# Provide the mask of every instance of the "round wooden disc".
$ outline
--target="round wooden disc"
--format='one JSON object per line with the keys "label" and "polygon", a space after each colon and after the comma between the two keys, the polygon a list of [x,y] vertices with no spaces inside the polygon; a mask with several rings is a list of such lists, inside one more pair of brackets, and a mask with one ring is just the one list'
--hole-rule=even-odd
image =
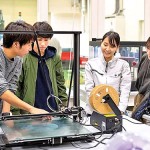
{"label": "round wooden disc", "polygon": [[113,113],[112,109],[110,107],[107,102],[105,104],[104,101],[103,97],[107,95],[108,93],[112,99],[117,106],[118,106],[119,102],[119,96],[117,91],[111,86],[103,84],[100,85],[95,87],[94,87],[90,95],[90,98],[89,99],[91,107],[98,112],[102,114],[108,114]]}

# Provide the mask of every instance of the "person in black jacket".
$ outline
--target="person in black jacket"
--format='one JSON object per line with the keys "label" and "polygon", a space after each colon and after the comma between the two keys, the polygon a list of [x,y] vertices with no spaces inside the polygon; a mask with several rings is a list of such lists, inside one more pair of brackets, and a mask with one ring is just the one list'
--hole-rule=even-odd
{"label": "person in black jacket", "polygon": [[148,113],[148,109],[150,105],[150,95],[149,97],[150,89],[150,37],[149,37],[146,42],[146,53],[143,55],[138,67],[138,72],[137,76],[136,87],[139,93],[143,97],[140,103],[135,106],[134,107],[133,111],[132,116],[134,119],[141,120],[144,113]]}

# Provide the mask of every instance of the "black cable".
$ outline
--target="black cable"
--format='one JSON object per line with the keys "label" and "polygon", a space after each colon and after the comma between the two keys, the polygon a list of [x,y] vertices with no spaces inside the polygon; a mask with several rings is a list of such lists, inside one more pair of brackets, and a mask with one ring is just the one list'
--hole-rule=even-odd
{"label": "black cable", "polygon": [[103,144],[107,144],[103,142],[103,141],[107,139],[111,139],[118,131],[120,128],[121,123],[119,123],[113,127],[111,127],[113,128],[109,130],[111,130],[117,127],[118,127],[113,134],[109,137],[103,138],[100,142],[99,140],[99,145],[100,143]]}
{"label": "black cable", "polygon": [[125,132],[126,130],[124,126],[123,125],[122,127],[124,130]]}
{"label": "black cable", "polygon": [[102,137],[103,134],[102,133],[99,137],[95,138],[96,140]]}
{"label": "black cable", "polygon": [[36,42],[39,55],[39,58],[42,65],[42,71],[46,81],[46,83],[49,91],[50,97],[52,93],[51,92],[51,88],[48,81],[44,68],[44,64],[42,58],[39,46],[37,39],[38,37],[36,32],[34,32],[35,34],[35,42]]}
{"label": "black cable", "polygon": [[[105,131],[114,131],[112,135],[109,137],[103,138],[103,139],[99,141],[96,139],[93,141],[99,142],[93,146],[87,147],[82,147],[79,145],[77,146],[71,142],[72,146],[77,147],[75,148],[86,149],[90,149],[96,147],[100,144],[107,144],[103,142],[103,141],[107,139],[111,139],[118,131],[120,128],[121,125],[122,127],[121,122],[119,122],[119,123],[115,125],[115,126],[108,130]],[[88,125],[82,124],[80,122],[76,121],[76,122],[80,123],[81,125],[88,126],[94,126],[92,125]],[[103,135],[103,131],[102,130],[100,137]]]}
{"label": "black cable", "polygon": [[[119,130],[116,130],[109,138],[107,137],[102,139],[100,142],[102,142],[107,139],[111,139],[117,132]],[[118,127],[118,129],[119,129],[119,128]]]}
{"label": "black cable", "polygon": [[97,147],[99,144],[107,144],[102,142],[107,139],[111,139],[115,134],[116,133],[112,134],[109,138],[104,138],[100,141],[98,141],[98,143],[93,146],[87,147],[82,147],[79,145],[77,146],[75,145],[71,142],[72,145],[77,148],[84,149],[89,149]]}
{"label": "black cable", "polygon": [[68,96],[67,107],[69,107],[69,104],[71,92],[72,83],[73,79],[74,67],[74,62],[73,60],[72,69],[70,81],[69,90]]}

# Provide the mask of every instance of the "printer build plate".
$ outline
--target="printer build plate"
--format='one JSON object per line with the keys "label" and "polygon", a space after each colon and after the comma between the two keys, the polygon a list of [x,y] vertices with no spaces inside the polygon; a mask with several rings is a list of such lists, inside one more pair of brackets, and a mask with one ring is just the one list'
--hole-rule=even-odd
{"label": "printer build plate", "polygon": [[71,138],[72,139],[77,138],[81,139],[78,137],[86,136],[95,135],[101,132],[93,127],[90,127],[90,130],[86,127],[68,117],[55,117],[51,120],[43,120],[42,116],[41,118],[37,118],[23,119],[12,120],[0,121],[0,125],[3,132],[3,141],[4,139],[6,145],[20,145],[27,142],[32,144],[32,142],[41,141],[43,142],[44,140],[47,141],[47,140],[52,141],[49,139],[56,139],[60,137],[62,138],[66,137],[67,139]]}

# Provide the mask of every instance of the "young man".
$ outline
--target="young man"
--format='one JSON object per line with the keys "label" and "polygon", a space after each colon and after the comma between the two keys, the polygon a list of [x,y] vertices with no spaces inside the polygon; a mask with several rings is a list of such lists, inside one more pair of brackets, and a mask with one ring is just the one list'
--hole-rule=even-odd
{"label": "young man", "polygon": [[[31,48],[31,44],[33,40],[33,36],[31,33],[27,34],[15,33],[4,33],[3,36],[3,46],[1,50],[0,48],[0,98],[4,103],[3,107],[8,106],[6,105],[10,106],[9,104],[13,105],[29,112],[30,113],[35,114],[48,113],[48,112],[44,110],[38,109],[24,102],[20,99],[14,94],[16,92],[17,86],[17,82],[19,78],[20,72],[21,74],[22,61],[21,57],[22,57],[28,53]],[[21,21],[16,21],[18,22],[12,22],[7,25],[5,29],[7,31],[33,31],[33,26],[25,22]],[[6,109],[1,112],[9,113],[11,109]]]}
{"label": "young man", "polygon": [[[33,26],[35,31],[39,31],[37,40],[39,47],[39,52],[37,45],[36,41],[35,41],[33,46],[32,51],[28,52],[30,53],[24,57],[23,61],[22,72],[19,81],[18,96],[26,102],[38,108],[40,108],[50,112],[53,111],[57,111],[58,109],[58,104],[60,103],[60,99],[65,106],[67,103],[67,99],[66,88],[64,85],[65,81],[64,79],[64,75],[62,65],[62,61],[61,63],[60,57],[57,53],[56,49],[53,47],[49,46],[48,47],[49,43],[50,38],[51,40],[52,34],[47,34],[43,32],[47,32],[48,33],[53,31],[50,25],[46,22],[36,22]],[[12,108],[13,115],[14,114],[23,114],[28,112],[24,112],[26,111],[15,109],[17,108]]]}

